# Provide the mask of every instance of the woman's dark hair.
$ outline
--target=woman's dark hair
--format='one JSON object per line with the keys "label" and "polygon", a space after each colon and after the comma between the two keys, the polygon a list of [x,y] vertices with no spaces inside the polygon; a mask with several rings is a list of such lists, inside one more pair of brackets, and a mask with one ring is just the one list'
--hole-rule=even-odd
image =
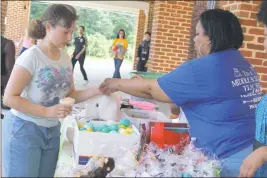
{"label": "woman's dark hair", "polygon": [[119,38],[119,33],[122,32],[124,33],[123,38],[124,39],[126,39],[126,34],[124,29],[120,29],[118,33],[117,32],[117,37],[115,38]]}
{"label": "woman's dark hair", "polygon": [[83,29],[84,32],[85,28],[84,26],[80,26],[78,27]]}
{"label": "woman's dark hair", "polygon": [[147,31],[146,33],[145,31],[145,35],[147,35],[151,36],[151,33]]}
{"label": "woman's dark hair", "polygon": [[210,53],[221,51],[232,48],[238,49],[242,46],[244,35],[243,37],[243,32],[240,23],[238,19],[234,14],[229,11],[220,9],[211,9],[204,12],[200,15],[200,22],[205,32],[205,33],[209,38],[211,42],[211,46]]}
{"label": "woman's dark hair", "polygon": [[60,27],[70,28],[73,23],[77,20],[78,16],[77,16],[75,8],[69,5],[57,4],[51,4],[45,11],[42,15],[40,19],[36,19],[31,21],[28,27],[28,32],[30,37],[34,39],[43,39],[46,35],[46,29],[45,27],[47,23],[51,24],[53,28],[57,25],[62,26]]}
{"label": "woman's dark hair", "polygon": [[267,1],[262,1],[261,6],[260,4],[259,10],[257,14],[257,17],[258,21],[262,23],[266,26],[267,26]]}

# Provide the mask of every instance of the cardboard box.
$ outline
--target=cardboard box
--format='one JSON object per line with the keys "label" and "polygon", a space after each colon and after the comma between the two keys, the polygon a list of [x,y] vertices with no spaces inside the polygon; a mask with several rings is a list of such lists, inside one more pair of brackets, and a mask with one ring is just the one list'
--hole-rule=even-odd
{"label": "cardboard box", "polygon": [[[94,156],[103,157],[110,157],[114,158],[118,157],[123,156],[124,152],[128,151],[129,150],[138,150],[140,146],[140,134],[136,127],[133,125],[132,127],[136,134],[128,135],[121,134],[115,133],[109,133],[93,132],[81,131],[79,130],[77,122],[75,122],[73,143],[74,147],[74,159],[76,163],[77,164],[81,163],[81,159],[83,159],[86,157],[90,158],[90,157]],[[107,123],[104,121],[90,121],[95,125],[101,124],[102,125]]]}

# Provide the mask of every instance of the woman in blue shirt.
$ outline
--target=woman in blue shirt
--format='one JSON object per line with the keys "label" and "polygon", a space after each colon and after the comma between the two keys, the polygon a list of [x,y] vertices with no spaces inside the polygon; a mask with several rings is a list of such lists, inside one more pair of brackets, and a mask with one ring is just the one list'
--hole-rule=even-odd
{"label": "woman in blue shirt", "polygon": [[[255,150],[243,163],[240,169],[240,176],[243,177],[252,177],[258,169],[258,171],[255,176],[266,177],[267,177],[267,123],[267,93],[262,99],[260,103],[258,104],[256,112],[256,134],[255,136],[256,140],[254,146],[254,150]],[[265,50],[267,50],[267,1],[263,1],[260,7],[259,11],[257,15],[258,17],[258,21],[263,23],[264,25],[264,37],[265,35],[264,46]]]}
{"label": "woman in blue shirt", "polygon": [[239,169],[242,162],[252,151],[255,134],[255,109],[261,97],[260,82],[257,74],[252,66],[242,55],[238,50],[241,46],[243,41],[243,35],[240,23],[235,15],[231,12],[219,9],[206,10],[201,14],[200,19],[196,27],[196,35],[194,39],[195,47],[199,57],[184,63],[173,71],[156,80],[136,79],[132,80],[124,79],[106,79],[99,88],[104,92],[108,93],[120,91],[139,97],[150,98],[163,102],[169,103],[173,103],[182,108],[190,126],[190,135],[196,138],[195,146],[199,148],[204,148],[210,150],[222,160],[222,167],[221,176],[232,176],[237,177],[239,174]]}

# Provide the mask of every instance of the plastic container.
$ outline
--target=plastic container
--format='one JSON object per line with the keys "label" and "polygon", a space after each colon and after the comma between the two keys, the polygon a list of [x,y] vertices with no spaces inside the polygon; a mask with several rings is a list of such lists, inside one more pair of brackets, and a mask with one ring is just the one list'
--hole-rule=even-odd
{"label": "plastic container", "polygon": [[130,77],[133,77],[135,75],[139,75],[146,79],[155,79],[159,78],[167,73],[153,72],[130,72]]}
{"label": "plastic container", "polygon": [[149,130],[149,136],[150,142],[154,142],[155,143],[161,148],[165,147],[163,146],[166,145],[178,145],[185,141],[189,140],[190,139],[188,131],[188,126],[187,124],[173,123],[164,123],[157,122],[153,123],[150,123]]}
{"label": "plastic container", "polygon": [[162,122],[166,123],[167,122],[171,123],[171,119],[167,118],[164,114],[158,111],[150,111],[135,109],[121,109],[121,119],[122,119],[126,118],[130,120],[133,125],[135,125],[135,127],[139,129],[141,123],[142,124],[146,124],[148,128],[149,121],[150,122]]}

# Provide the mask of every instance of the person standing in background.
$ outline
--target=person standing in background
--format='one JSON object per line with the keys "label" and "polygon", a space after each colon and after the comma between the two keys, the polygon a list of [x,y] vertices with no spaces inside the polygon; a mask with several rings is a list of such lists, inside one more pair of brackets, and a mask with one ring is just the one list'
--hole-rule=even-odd
{"label": "person standing in background", "polygon": [[[15,63],[15,46],[12,40],[10,40],[2,36],[1,37],[1,98],[3,98],[4,91],[6,87],[8,81],[14,65]],[[2,99],[1,100],[1,107],[4,109],[10,109],[10,108],[4,105]]]}
{"label": "person standing in background", "polygon": [[9,106],[11,110],[5,114],[5,117],[2,122],[2,163],[3,177],[54,177],[60,146],[60,129],[61,125],[59,119],[64,118],[72,112],[72,106],[64,104],[60,104],[60,100],[69,97],[75,99],[75,103],[80,103],[98,95],[103,94],[97,89],[89,88],[85,90],[76,90],[74,86],[71,60],[67,52],[63,49],[72,39],[74,29],[77,16],[76,9],[70,5],[62,4],[50,4],[39,19],[32,20],[29,25],[29,35],[34,39],[42,39],[38,44],[25,51],[22,55],[17,58],[5,91],[3,101],[5,105]]}
{"label": "person standing in background", "polygon": [[115,40],[113,41],[112,46],[112,51],[114,56],[114,60],[115,70],[113,76],[113,78],[121,78],[120,72],[120,68],[124,58],[126,51],[127,53],[128,44],[128,40],[127,42],[125,31],[122,29],[120,29]]}
{"label": "person standing in background", "polygon": [[[253,149],[254,149],[254,152],[249,155],[243,162],[243,163],[240,168],[240,177],[253,177],[251,176],[260,177],[267,177],[267,94],[265,94],[262,98],[260,102],[257,106],[256,113],[256,126],[255,141]],[[263,45],[265,49],[266,52],[267,50],[267,1],[263,1],[261,5],[260,6],[259,11],[257,15],[258,21],[264,24],[264,33],[265,39]]]}
{"label": "person standing in background", "polygon": [[149,58],[150,44],[151,34],[150,32],[146,32],[145,35],[144,40],[139,46],[137,56],[137,62],[138,60],[137,67],[137,71],[146,72],[147,72],[147,63]]}
{"label": "person standing in background", "polygon": [[74,41],[75,48],[72,59],[73,69],[74,70],[75,65],[77,61],[78,61],[80,65],[80,69],[84,78],[86,85],[89,82],[87,76],[86,72],[84,68],[85,55],[86,55],[87,40],[85,36],[84,35],[84,26],[79,26],[78,33],[78,37],[75,38],[75,43]]}
{"label": "person standing in background", "polygon": [[[21,47],[21,49],[19,55],[19,56],[26,50],[36,44],[36,40],[30,38],[28,34],[28,30],[29,29],[25,28],[25,35],[21,37],[17,47],[19,48]],[[20,46],[22,45],[22,47]]]}

